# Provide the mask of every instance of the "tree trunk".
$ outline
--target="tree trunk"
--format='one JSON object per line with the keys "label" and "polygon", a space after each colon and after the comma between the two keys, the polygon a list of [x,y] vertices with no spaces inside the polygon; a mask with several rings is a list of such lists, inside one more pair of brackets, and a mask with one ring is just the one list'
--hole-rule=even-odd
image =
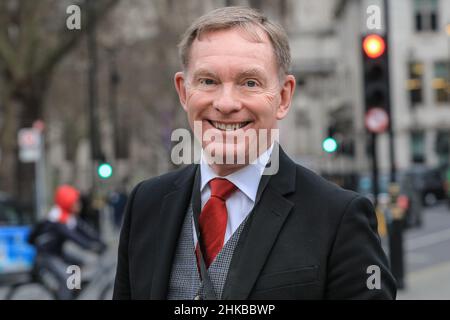
{"label": "tree trunk", "polygon": [[0,147],[1,151],[0,166],[0,191],[2,191],[17,196],[19,192],[18,188],[17,161],[17,116],[20,110],[20,105],[17,100],[15,100],[10,92],[5,92],[3,101],[4,101],[2,113],[2,125],[0,133]]}
{"label": "tree trunk", "polygon": [[18,131],[22,128],[32,127],[34,121],[42,118],[42,113],[43,97],[45,96],[46,88],[43,84],[48,82],[42,79],[43,83],[29,81],[18,88],[13,89],[10,87],[4,88],[3,97],[4,103],[2,113],[3,121],[0,133],[1,163],[0,164],[0,190],[15,196],[18,200],[26,205],[32,205],[34,197],[34,182],[35,178],[34,167],[34,163],[21,163],[18,154],[19,147],[17,135]]}

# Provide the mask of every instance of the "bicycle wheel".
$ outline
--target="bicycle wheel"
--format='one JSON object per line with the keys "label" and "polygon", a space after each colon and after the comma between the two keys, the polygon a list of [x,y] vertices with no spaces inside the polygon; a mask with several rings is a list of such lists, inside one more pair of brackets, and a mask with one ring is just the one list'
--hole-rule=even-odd
{"label": "bicycle wheel", "polygon": [[55,299],[54,293],[43,285],[39,283],[22,283],[18,284],[14,284],[9,287],[6,295],[4,300],[51,300]]}

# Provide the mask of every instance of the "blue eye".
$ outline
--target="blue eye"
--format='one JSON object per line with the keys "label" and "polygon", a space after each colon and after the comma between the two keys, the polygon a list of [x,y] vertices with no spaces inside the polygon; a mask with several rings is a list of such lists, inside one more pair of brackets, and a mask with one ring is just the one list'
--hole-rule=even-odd
{"label": "blue eye", "polygon": [[210,79],[201,79],[200,82],[202,84],[208,85],[212,85],[215,84],[214,80]]}
{"label": "blue eye", "polygon": [[257,86],[257,82],[252,80],[248,80],[247,82],[246,80],[246,85],[249,87],[255,87]]}

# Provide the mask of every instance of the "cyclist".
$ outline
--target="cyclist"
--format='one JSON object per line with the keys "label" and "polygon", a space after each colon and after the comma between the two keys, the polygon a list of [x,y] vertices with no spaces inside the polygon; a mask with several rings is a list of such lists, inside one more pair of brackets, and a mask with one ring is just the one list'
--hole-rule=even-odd
{"label": "cyclist", "polygon": [[36,225],[30,234],[29,238],[29,242],[35,246],[37,252],[34,269],[43,281],[54,282],[45,284],[53,288],[57,299],[65,300],[74,298],[75,291],[69,289],[66,282],[68,277],[66,270],[69,265],[76,265],[80,267],[83,265],[83,260],[79,257],[70,254],[64,250],[64,244],[68,241],[72,242],[85,249],[101,254],[107,247],[101,240],[97,232],[86,223],[81,220],[77,216],[81,209],[80,192],[74,187],[67,185],[62,185],[56,189],[54,200],[55,204],[49,213],[46,219]]}

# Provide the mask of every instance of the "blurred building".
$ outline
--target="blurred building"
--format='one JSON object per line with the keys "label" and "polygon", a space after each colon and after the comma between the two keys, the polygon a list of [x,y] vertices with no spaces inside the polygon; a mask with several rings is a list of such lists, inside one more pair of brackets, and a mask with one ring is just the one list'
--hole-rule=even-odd
{"label": "blurred building", "polygon": [[[390,55],[391,104],[393,127],[395,135],[396,165],[401,172],[416,163],[425,164],[429,166],[445,165],[449,161],[450,106],[449,85],[450,63],[450,37],[447,26],[450,21],[450,2],[443,0],[388,0],[390,29],[389,35]],[[361,172],[368,172],[370,168],[366,152],[366,135],[363,124],[364,118],[361,53],[361,33],[364,29],[367,7],[378,1],[350,0],[338,0],[335,6],[335,26],[339,39],[339,55],[338,82],[344,84],[339,93],[345,105],[353,114],[353,129],[355,145],[355,168]],[[378,150],[380,168],[384,173],[389,171],[389,152],[387,134],[380,136]]]}
{"label": "blurred building", "polygon": [[423,163],[434,166],[448,163],[449,157],[450,119],[450,97],[449,92],[450,60],[450,35],[448,27],[450,20],[450,2],[443,0],[398,0],[391,3],[391,61],[392,103],[394,107],[395,127],[397,134],[396,147],[398,151],[397,161],[400,168],[406,168],[413,163]]}
{"label": "blurred building", "polygon": [[[290,40],[292,55],[292,71],[297,80],[296,92],[289,116],[280,123],[280,140],[282,145],[291,156],[299,163],[347,187],[353,187],[355,174],[358,170],[356,153],[357,131],[362,131],[355,119],[355,105],[348,93],[354,93],[351,80],[351,72],[354,64],[353,60],[356,53],[352,53],[349,48],[343,54],[342,47],[347,48],[348,44],[346,38],[342,37],[337,26],[335,14],[339,1],[333,0],[321,0],[313,1],[301,0],[299,1],[289,1],[290,11],[289,22],[284,25],[287,30]],[[323,150],[322,143],[329,133],[338,130],[339,146],[345,152],[329,154]],[[346,64],[347,60],[352,62]]]}
{"label": "blurred building", "polygon": [[[368,135],[364,126],[364,94],[361,52],[361,35],[367,30],[368,6],[374,4],[382,7],[382,2],[375,0],[338,0],[334,1],[298,1],[293,4],[294,18],[287,27],[291,40],[293,56],[293,70],[299,82],[291,115],[282,124],[281,141],[288,151],[299,162],[348,187],[353,187],[359,174],[369,174],[371,168],[368,147]],[[443,0],[389,0],[390,28],[390,53],[391,101],[393,128],[395,136],[396,163],[398,170],[402,171],[417,163],[433,166],[446,165],[449,159],[450,131],[450,98],[449,94],[450,54],[450,2]],[[381,171],[387,173],[390,169],[388,135],[383,133],[378,140],[378,158]],[[339,152],[328,154],[322,150],[321,142],[332,130],[339,144]]]}

